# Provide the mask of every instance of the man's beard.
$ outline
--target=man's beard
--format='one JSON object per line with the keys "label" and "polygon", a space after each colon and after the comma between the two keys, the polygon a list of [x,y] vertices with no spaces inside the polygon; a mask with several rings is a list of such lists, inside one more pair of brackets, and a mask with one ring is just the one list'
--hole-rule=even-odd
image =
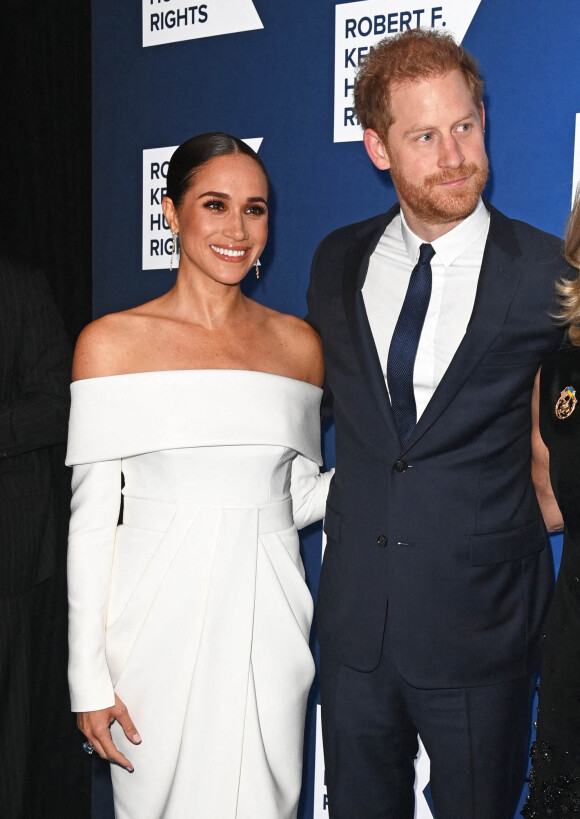
{"label": "man's beard", "polygon": [[[420,184],[416,184],[405,178],[393,160],[390,168],[392,180],[399,198],[409,209],[416,218],[429,225],[444,224],[461,221],[473,212],[487,181],[489,165],[486,155],[482,164],[468,163],[463,165],[458,169],[444,169],[425,178]],[[469,177],[461,187],[447,189],[439,187],[440,183],[448,182]]]}

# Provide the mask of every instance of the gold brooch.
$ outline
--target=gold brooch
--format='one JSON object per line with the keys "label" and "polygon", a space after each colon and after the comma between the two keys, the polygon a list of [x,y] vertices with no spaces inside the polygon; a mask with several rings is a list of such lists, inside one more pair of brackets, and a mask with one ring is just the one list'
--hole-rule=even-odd
{"label": "gold brooch", "polygon": [[563,389],[555,406],[555,414],[558,419],[566,419],[572,414],[577,404],[576,391],[573,387],[568,386]]}

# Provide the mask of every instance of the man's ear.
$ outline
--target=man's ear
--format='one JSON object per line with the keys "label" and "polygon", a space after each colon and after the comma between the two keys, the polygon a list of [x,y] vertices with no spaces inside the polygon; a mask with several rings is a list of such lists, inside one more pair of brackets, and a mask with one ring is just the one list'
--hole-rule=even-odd
{"label": "man's ear", "polygon": [[377,133],[372,129],[368,128],[364,131],[363,140],[366,150],[373,164],[380,170],[386,170],[390,168],[391,164],[387,150],[383,142]]}

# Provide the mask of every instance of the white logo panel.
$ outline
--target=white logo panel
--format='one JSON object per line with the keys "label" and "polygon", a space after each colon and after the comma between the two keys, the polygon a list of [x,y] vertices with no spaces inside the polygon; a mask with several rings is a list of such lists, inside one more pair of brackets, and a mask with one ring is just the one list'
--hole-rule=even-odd
{"label": "white logo panel", "polygon": [[[156,270],[169,267],[172,244],[172,239],[169,227],[163,215],[161,207],[161,201],[166,192],[166,181],[168,165],[172,155],[178,146],[143,149],[143,181],[142,270]],[[258,153],[263,138],[242,140]]]}
{"label": "white logo panel", "polygon": [[207,0],[203,3],[193,4],[187,0],[143,0],[143,47],[259,29],[264,27],[252,0]]}
{"label": "white logo panel", "polygon": [[416,775],[415,782],[415,815],[414,819],[433,819],[433,815],[424,795],[424,790],[429,782],[430,778],[430,760],[419,737],[419,749],[415,764],[415,771]]}
{"label": "white logo panel", "polygon": [[430,3],[421,8],[414,8],[401,0],[365,0],[361,2],[350,2],[337,5],[335,11],[335,92],[334,115],[334,142],[362,140],[362,131],[353,110],[352,91],[359,63],[376,43],[387,36],[391,36],[411,28],[445,28],[457,41],[461,42],[482,0],[440,0],[436,3]]}
{"label": "white logo panel", "polygon": [[328,808],[323,748],[321,721],[321,707],[317,704],[316,723],[316,738],[315,761],[314,795],[313,814],[313,819],[328,819]]}

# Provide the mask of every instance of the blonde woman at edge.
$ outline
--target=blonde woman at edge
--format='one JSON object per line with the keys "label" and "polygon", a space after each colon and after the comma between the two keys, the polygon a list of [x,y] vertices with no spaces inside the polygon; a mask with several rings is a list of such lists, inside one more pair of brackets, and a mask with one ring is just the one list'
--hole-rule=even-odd
{"label": "blonde woman at edge", "polygon": [[[319,411],[323,368],[319,337],[303,320],[264,307],[241,294],[240,283],[259,260],[268,231],[268,178],[261,160],[244,142],[219,132],[193,137],[178,148],[170,161],[163,211],[172,232],[179,236],[181,251],[176,283],[166,294],[143,305],[98,319],[82,331],[75,354],[67,463],[74,466],[69,549],[70,643],[70,698],[88,749],[111,761],[116,819],[290,819],[296,815],[300,789],[305,708],[314,668],[308,643],[313,604],[304,580],[297,529],[323,517],[330,474],[321,474]],[[122,524],[117,524],[123,495]]]}
{"label": "blonde woman at edge", "polygon": [[[568,338],[572,346],[554,354],[544,362],[537,376],[533,395],[532,474],[537,495],[547,529],[552,532],[563,530],[563,551],[553,599],[545,630],[539,692],[539,702],[536,739],[531,752],[533,764],[529,779],[530,791],[522,815],[528,819],[544,819],[578,815],[580,808],[580,485],[578,474],[580,455],[580,409],[577,405],[580,394],[580,275],[558,284],[561,307],[559,321],[568,327]],[[580,271],[580,199],[578,195],[567,223],[565,241],[565,256],[570,265]]]}

